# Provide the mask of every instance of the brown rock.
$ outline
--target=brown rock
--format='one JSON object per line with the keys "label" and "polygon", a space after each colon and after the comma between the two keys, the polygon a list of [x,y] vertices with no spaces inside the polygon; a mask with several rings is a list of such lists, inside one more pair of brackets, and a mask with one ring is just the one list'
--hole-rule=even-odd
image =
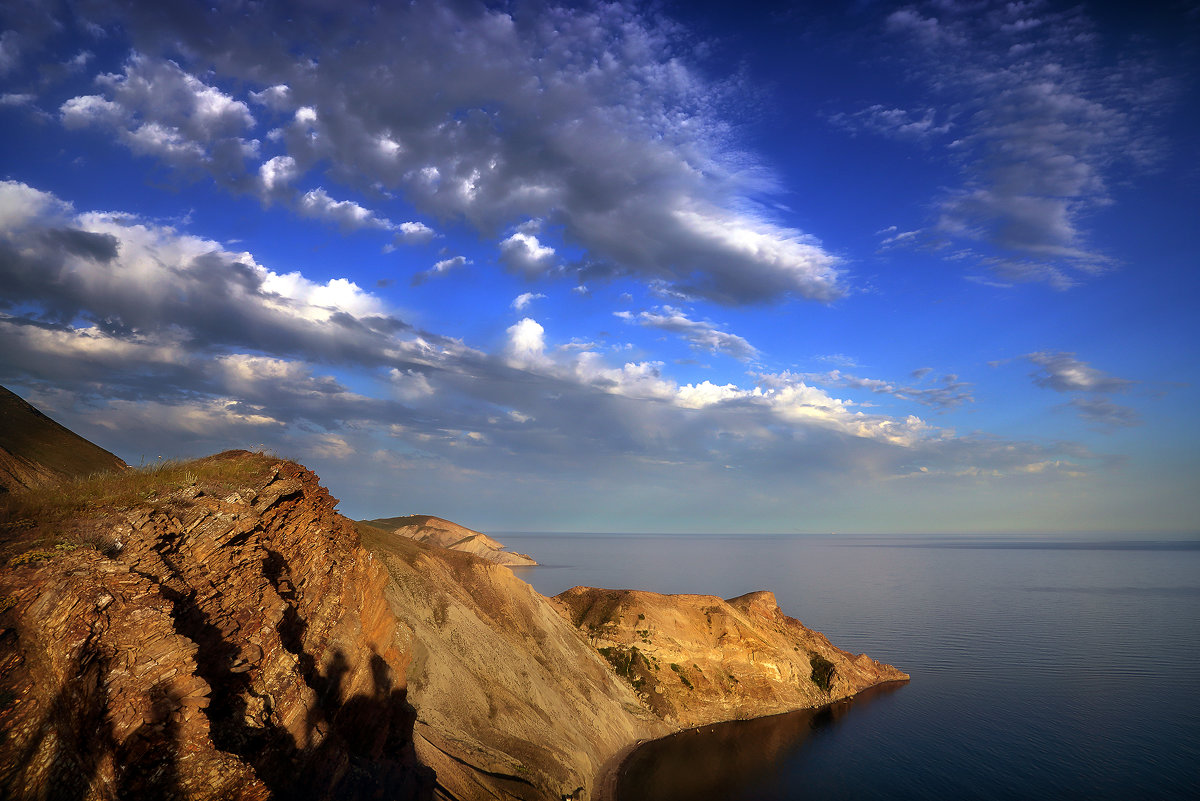
{"label": "brown rock", "polygon": [[441,518],[427,515],[411,515],[407,516],[361,521],[374,528],[433,546],[469,553],[494,563],[507,566],[537,566],[537,561],[526,555],[506,551],[501,543],[483,533],[464,527]]}

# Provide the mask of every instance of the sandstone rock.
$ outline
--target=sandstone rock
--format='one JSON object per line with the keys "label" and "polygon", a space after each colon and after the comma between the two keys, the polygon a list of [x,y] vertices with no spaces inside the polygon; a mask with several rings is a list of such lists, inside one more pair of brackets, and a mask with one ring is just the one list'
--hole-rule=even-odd
{"label": "sandstone rock", "polygon": [[[771,592],[755,592],[726,601],[711,595],[664,595],[648,592],[575,587],[551,599],[561,614],[604,656],[656,714],[677,727],[692,727],[725,720],[752,718],[829,703],[883,682],[909,679],[905,673],[863,655],[855,656],[833,646],[824,635],[783,614]],[[833,666],[828,681],[813,681],[814,669],[823,660]]]}

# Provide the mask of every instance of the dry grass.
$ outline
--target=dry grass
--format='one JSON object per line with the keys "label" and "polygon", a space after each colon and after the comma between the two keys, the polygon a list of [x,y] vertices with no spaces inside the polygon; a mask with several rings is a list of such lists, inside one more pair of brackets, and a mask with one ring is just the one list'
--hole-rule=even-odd
{"label": "dry grass", "polygon": [[112,515],[138,506],[157,507],[172,502],[172,494],[193,486],[206,494],[221,495],[252,485],[264,479],[278,459],[259,453],[232,451],[192,461],[167,461],[135,469],[97,474],[44,487],[0,497],[0,557],[11,565],[53,557],[64,550],[61,546],[81,545],[104,548],[113,522]]}

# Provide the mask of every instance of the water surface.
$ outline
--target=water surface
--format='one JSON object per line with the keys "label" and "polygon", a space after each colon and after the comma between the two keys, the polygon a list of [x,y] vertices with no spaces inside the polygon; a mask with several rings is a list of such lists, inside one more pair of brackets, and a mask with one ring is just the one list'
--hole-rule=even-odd
{"label": "water surface", "polygon": [[784,612],[827,634],[837,646],[894,664],[912,675],[912,681],[885,696],[846,706],[819,725],[793,726],[793,747],[782,747],[779,730],[746,728],[690,738],[693,743],[644,758],[638,783],[652,794],[625,793],[621,801],[701,796],[669,796],[663,787],[679,785],[678,766],[717,765],[736,741],[739,752],[772,756],[750,769],[705,774],[704,782],[720,788],[712,798],[742,799],[855,798],[1200,798],[1200,538],[1084,536],[976,536],[548,535],[498,534],[511,549],[528,553],[545,565],[520,572],[538,591],[552,595],[577,584],[732,597],[760,588],[774,591]]}

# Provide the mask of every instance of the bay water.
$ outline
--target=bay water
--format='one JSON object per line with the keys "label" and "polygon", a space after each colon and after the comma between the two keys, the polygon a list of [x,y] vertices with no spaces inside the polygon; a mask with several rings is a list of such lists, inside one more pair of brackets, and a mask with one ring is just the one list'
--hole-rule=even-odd
{"label": "bay water", "polygon": [[1200,536],[1026,535],[953,536],[530,534],[496,533],[509,549],[530,554],[543,565],[517,571],[540,592],[549,596],[576,585],[733,597],[754,590],[772,590],[785,613],[824,633],[840,648],[890,663],[911,674],[913,679],[825,709],[708,727],[645,746],[632,758],[618,801],[840,799],[1200,798]]}

